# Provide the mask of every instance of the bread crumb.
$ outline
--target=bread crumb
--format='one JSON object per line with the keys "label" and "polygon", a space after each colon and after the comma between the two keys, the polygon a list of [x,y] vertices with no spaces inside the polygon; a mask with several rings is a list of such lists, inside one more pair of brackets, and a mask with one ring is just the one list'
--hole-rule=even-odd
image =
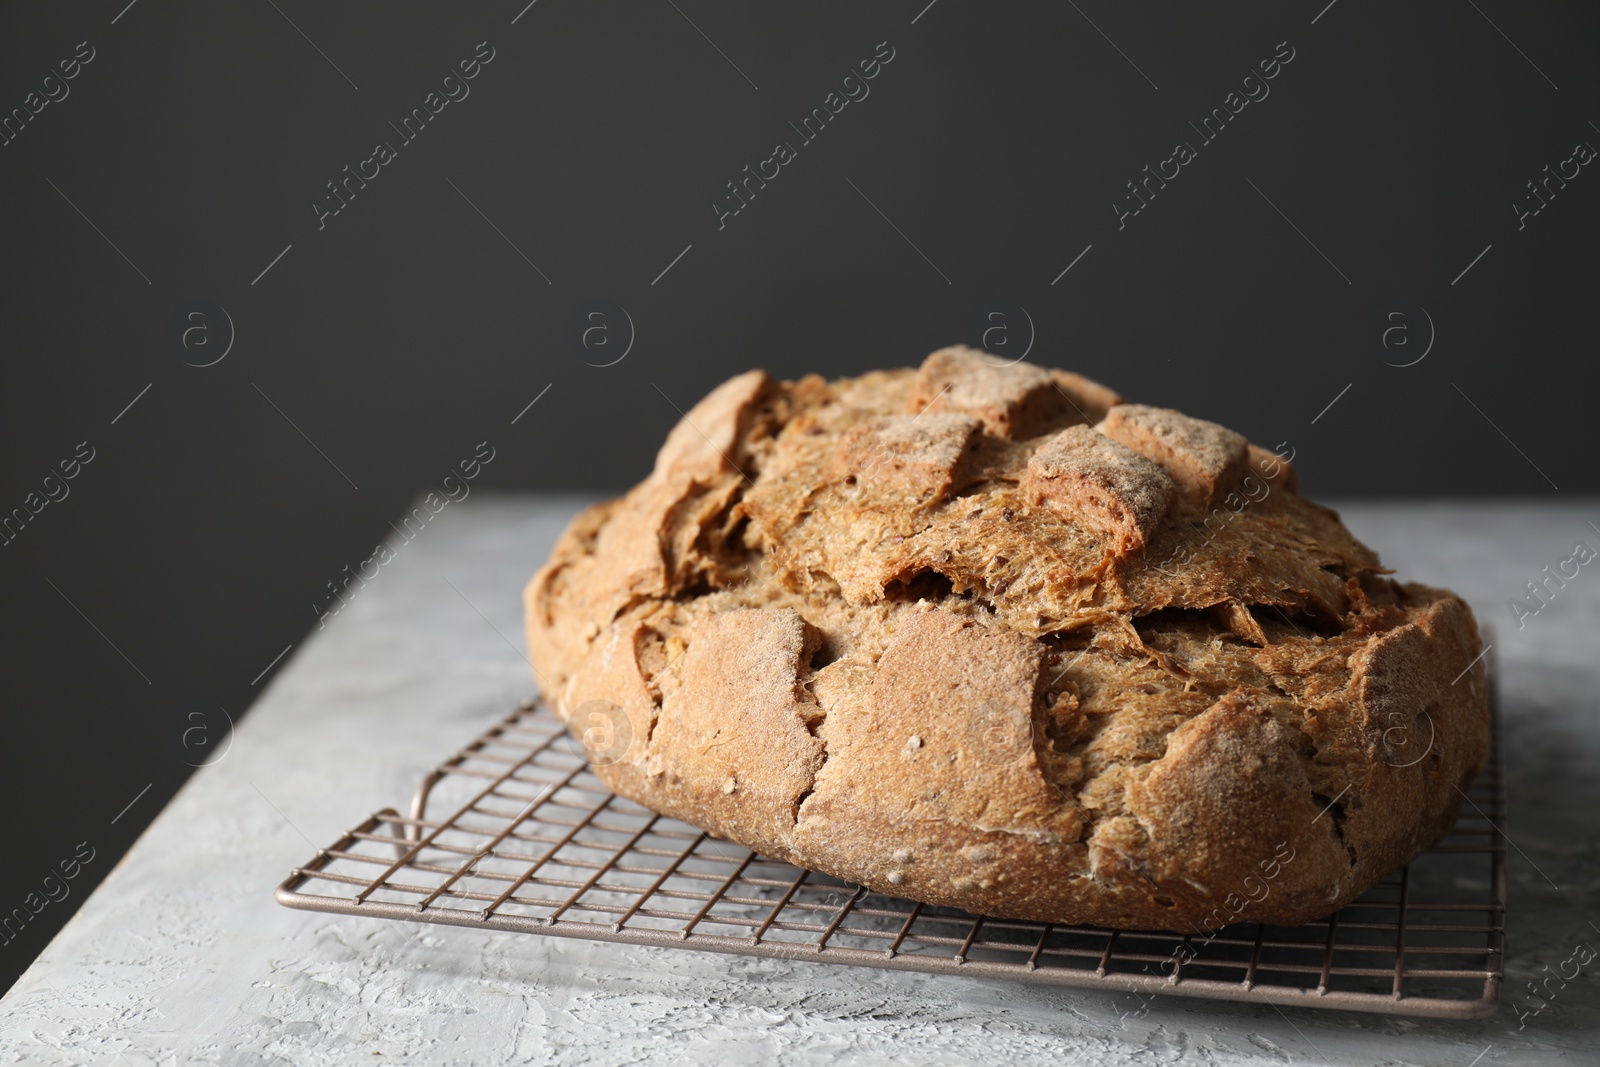
{"label": "bread crumb", "polygon": [[731,775],[722,783],[722,793],[731,795],[735,792],[737,785],[736,779]]}
{"label": "bread crumb", "polygon": [[912,860],[913,854],[910,849],[898,849],[892,854],[892,858],[895,863],[902,864],[908,863]]}
{"label": "bread crumb", "polygon": [[993,859],[993,851],[987,847],[975,845],[964,848],[963,852],[967,859],[975,863],[982,863],[987,862]]}
{"label": "bread crumb", "polygon": [[887,880],[894,885],[898,885],[902,883],[903,879],[903,871],[895,870],[888,873]]}
{"label": "bread crumb", "polygon": [[906,747],[911,750],[919,749],[922,745],[922,739],[917,735],[913,735],[907,739]]}

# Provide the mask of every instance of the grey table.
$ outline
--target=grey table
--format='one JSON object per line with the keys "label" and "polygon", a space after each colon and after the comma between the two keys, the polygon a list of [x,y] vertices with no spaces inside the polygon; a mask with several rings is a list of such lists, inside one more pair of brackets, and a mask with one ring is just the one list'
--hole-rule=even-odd
{"label": "grey table", "polygon": [[[275,904],[272,891],[288,870],[380,806],[404,805],[424,771],[534,692],[520,637],[520,588],[581,500],[564,497],[474,497],[447,509],[336,618],[301,644],[237,731],[228,750],[196,774],[0,1004],[0,1060],[19,1063],[683,1063],[1020,1063],[1409,1064],[1600,1063],[1600,958],[1521,1027],[1509,1005],[1489,1021],[1452,1023],[1118,994],[375,921],[292,911]],[[1600,550],[1600,499],[1552,504],[1501,502],[1349,505],[1341,509],[1354,530],[1408,577],[1456,588],[1494,625],[1503,672],[1510,850],[1507,1001],[1547,964],[1553,970],[1585,938],[1600,946],[1600,868],[1594,814],[1599,808],[1600,559],[1588,565],[1520,628],[1507,603],[1584,541]]]}

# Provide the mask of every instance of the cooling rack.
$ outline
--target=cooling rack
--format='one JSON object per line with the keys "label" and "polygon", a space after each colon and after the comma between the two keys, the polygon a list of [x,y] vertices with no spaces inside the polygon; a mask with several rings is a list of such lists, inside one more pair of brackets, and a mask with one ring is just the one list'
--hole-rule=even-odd
{"label": "cooling rack", "polygon": [[1489,766],[1472,787],[1450,837],[1326,920],[1291,928],[1242,923],[1202,937],[989,918],[884,895],[759,855],[617,797],[593,774],[581,747],[548,709],[529,702],[513,712],[423,779],[408,813],[379,810],[291,874],[277,889],[277,900],[292,909],[656,946],[1134,992],[1442,1018],[1478,1018],[1496,1010],[1501,982],[1505,898],[1504,803],[1498,712]]}

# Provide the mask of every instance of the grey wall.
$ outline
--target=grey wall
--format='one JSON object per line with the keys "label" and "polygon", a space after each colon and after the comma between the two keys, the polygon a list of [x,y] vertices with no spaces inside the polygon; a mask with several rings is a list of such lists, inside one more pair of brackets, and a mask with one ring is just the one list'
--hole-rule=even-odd
{"label": "grey wall", "polygon": [[[0,9],[0,186],[5,274],[0,510],[20,509],[0,550],[7,679],[2,789],[11,832],[0,907],[5,915],[85,840],[96,850],[67,900],[51,904],[0,950],[0,982],[19,970],[270,678],[273,657],[304,638],[330,582],[367,557],[407,501],[486,445],[494,455],[470,487],[620,489],[639,477],[677,414],[722,378],[756,364],[784,377],[908,364],[957,339],[1083,371],[1144,402],[1179,406],[1273,444],[1290,441],[1312,495],[1543,494],[1595,491],[1586,370],[1600,176],[1581,161],[1599,141],[1594,8],[1577,4],[1304,2],[1221,5],[977,4],[964,0],[754,5],[706,0],[452,4],[102,0]],[[735,215],[725,185],[748,167],[778,173]],[[340,209],[326,187],[348,167],[374,175]],[[838,111],[810,141],[796,128],[836,90]],[[1135,201],[1126,186],[1149,168],[1174,176]],[[475,52],[487,57],[465,82],[444,79]],[[398,127],[439,93],[411,140]]]}

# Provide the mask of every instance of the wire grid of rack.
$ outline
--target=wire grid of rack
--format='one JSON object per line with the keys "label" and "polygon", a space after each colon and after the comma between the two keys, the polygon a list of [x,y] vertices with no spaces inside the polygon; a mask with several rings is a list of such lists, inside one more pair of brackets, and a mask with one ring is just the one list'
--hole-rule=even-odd
{"label": "wire grid of rack", "polygon": [[[1205,937],[997,919],[890,897],[750,852],[618,797],[596,778],[581,749],[547,708],[527,703],[431,772],[418,789],[408,816],[389,808],[377,812],[294,872],[276,890],[280,904],[315,911],[658,946],[1169,995],[1445,1018],[1481,1017],[1496,1010],[1501,985],[1506,855],[1499,837],[1504,801],[1497,713],[1490,764],[1472,788],[1450,837],[1333,916],[1294,929],[1241,923]],[[450,815],[430,818],[429,805]]]}

